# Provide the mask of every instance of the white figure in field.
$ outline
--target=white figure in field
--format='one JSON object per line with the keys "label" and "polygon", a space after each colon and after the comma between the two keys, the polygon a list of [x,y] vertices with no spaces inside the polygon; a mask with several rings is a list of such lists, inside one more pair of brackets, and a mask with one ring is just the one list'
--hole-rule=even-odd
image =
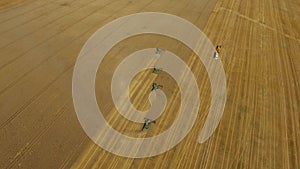
{"label": "white figure in field", "polygon": [[214,59],[216,59],[216,61],[219,57],[219,55],[221,47],[222,46],[218,45],[216,47],[216,52],[214,54]]}

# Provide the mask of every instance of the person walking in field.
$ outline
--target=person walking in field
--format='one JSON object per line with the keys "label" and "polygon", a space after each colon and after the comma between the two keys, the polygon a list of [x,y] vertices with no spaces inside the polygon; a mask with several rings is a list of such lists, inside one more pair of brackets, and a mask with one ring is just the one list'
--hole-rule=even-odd
{"label": "person walking in field", "polygon": [[219,58],[219,54],[221,49],[221,47],[222,46],[218,45],[216,47],[216,52],[214,54],[214,59],[218,60],[217,59]]}
{"label": "person walking in field", "polygon": [[157,122],[154,120],[152,120],[145,118],[145,121],[143,126],[142,131],[148,130],[150,128],[150,124],[153,123],[155,124]]}
{"label": "person walking in field", "polygon": [[217,45],[216,47],[216,51],[219,53],[220,53],[221,47],[221,45]]}

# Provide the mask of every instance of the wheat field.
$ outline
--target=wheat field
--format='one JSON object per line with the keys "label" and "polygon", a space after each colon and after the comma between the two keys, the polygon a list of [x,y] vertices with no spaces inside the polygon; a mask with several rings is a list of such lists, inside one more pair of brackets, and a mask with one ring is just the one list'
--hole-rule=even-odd
{"label": "wheat field", "polygon": [[[125,0],[13,0],[0,0],[0,168],[9,168],[48,169],[58,168],[151,169],[267,169],[296,169],[300,167],[300,1],[294,0],[164,0],[143,0],[139,1]],[[201,101],[197,118],[190,133],[176,146],[163,154],[146,158],[127,158],[115,155],[99,147],[86,135],[77,118],[72,99],[72,76],[76,60],[84,44],[94,32],[108,23],[120,17],[140,12],[160,12],[172,14],[188,20],[204,32],[214,45],[221,45],[220,57],[226,76],[227,100],[221,121],[212,136],[205,142],[201,144],[197,142],[200,131],[206,119],[211,102],[211,90],[209,78],[203,63],[190,49],[177,40],[160,35],[146,34],[131,37],[120,42],[109,51],[100,66],[97,74],[95,91],[99,107],[108,123],[119,132],[132,137],[152,137],[168,129],[176,119],[180,103],[180,92],[177,84],[169,74],[163,71],[157,77],[149,68],[136,75],[130,85],[130,98],[134,106],[140,110],[148,110],[150,106],[148,99],[152,83],[156,82],[163,85],[162,91],[166,94],[168,101],[164,113],[147,132],[140,132],[142,124],[129,121],[120,115],[114,105],[111,95],[110,87],[112,75],[120,62],[130,54],[141,49],[158,47],[171,51],[178,56],[191,68],[199,87]]]}

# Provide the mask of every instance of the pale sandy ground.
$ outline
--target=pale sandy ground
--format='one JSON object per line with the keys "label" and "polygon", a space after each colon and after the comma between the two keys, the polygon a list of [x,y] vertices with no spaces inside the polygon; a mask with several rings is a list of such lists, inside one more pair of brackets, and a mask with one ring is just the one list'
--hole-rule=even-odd
{"label": "pale sandy ground", "polygon": [[[300,2],[296,0],[251,0],[185,0],[144,0],[140,1],[120,0],[39,0],[15,1],[1,0],[0,5],[0,120],[0,168],[117,168],[163,168],[178,169],[201,168],[221,169],[247,168],[251,169],[262,168],[295,169],[300,167],[300,44]],[[203,144],[198,144],[199,130],[204,124],[210,104],[210,89],[208,75],[201,61],[185,46],[173,39],[156,35],[137,36],[124,40],[112,49],[105,58],[98,71],[96,92],[100,109],[105,113],[105,117],[116,130],[134,137],[147,137],[155,135],[167,129],[176,118],[180,97],[175,81],[165,73],[155,76],[148,70],[141,73],[131,83],[131,98],[135,106],[141,110],[149,109],[148,96],[153,81],[164,84],[164,90],[169,100],[165,113],[159,118],[157,123],[147,133],[140,133],[141,125],[127,121],[116,112],[110,94],[110,79],[118,63],[132,52],[149,47],[162,47],[178,55],[189,65],[197,78],[201,99],[199,115],[192,130],[184,140],[170,151],[154,157],[142,159],[133,159],[116,156],[98,147],[86,136],[77,119],[72,100],[72,79],[73,67],[80,50],[88,38],[100,27],[121,16],[133,13],[146,11],[156,11],[174,14],[186,19],[193,23],[205,32],[213,43],[222,45],[220,57],[223,63],[227,78],[227,101],[224,113],[219,126],[211,138]]]}

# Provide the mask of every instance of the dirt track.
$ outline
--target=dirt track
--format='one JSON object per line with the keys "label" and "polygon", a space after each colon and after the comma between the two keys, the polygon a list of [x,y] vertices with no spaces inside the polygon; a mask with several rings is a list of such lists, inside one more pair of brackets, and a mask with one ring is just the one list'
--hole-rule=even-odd
{"label": "dirt track", "polygon": [[[291,169],[300,168],[300,38],[300,3],[296,0],[268,0],[264,1],[228,0],[188,0],[183,2],[178,0],[144,0],[140,1],[120,0],[32,0],[22,1],[6,1],[0,2],[0,157],[0,168],[127,168],[218,168],[222,169],[243,168],[278,168]],[[142,159],[132,159],[116,156],[98,147],[86,136],[77,119],[72,100],[72,75],[77,56],[87,39],[100,27],[121,16],[146,11],[171,13],[188,20],[204,31],[213,43],[222,45],[220,57],[223,63],[227,79],[227,101],[224,113],[218,128],[210,139],[203,144],[197,143],[200,130],[204,124],[210,104],[210,87],[208,75],[201,61],[185,46],[173,39],[156,35],[136,36],[122,41],[109,52],[100,66],[96,81],[96,92],[99,105],[109,123],[117,130],[127,135],[137,137],[148,137],[158,134],[171,126],[177,114],[180,93],[174,80],[164,72],[158,77],[152,74],[150,70],[144,71],[137,76],[130,86],[133,104],[142,111],[149,108],[148,98],[149,88],[154,81],[164,84],[164,89],[169,101],[165,112],[148,132],[140,134],[141,125],[127,121],[118,114],[114,107],[110,94],[110,79],[117,64],[132,52],[149,47],[162,47],[178,55],[191,67],[200,88],[201,107],[193,129],[183,141],[170,151],[158,156]]]}

